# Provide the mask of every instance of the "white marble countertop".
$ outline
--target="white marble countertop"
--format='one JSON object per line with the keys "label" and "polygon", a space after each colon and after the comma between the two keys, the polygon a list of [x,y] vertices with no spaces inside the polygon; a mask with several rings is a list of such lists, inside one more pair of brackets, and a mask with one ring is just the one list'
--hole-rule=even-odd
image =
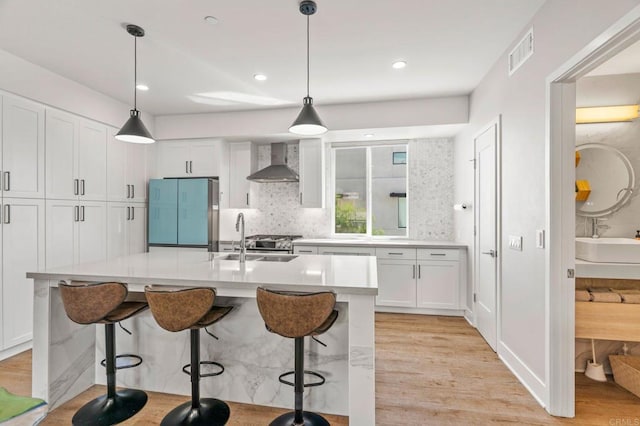
{"label": "white marble countertop", "polygon": [[296,291],[334,291],[339,294],[377,295],[378,290],[376,258],[372,256],[328,256],[300,255],[288,262],[268,262],[249,260],[242,266],[237,260],[224,260],[225,253],[216,253],[214,259],[210,262],[208,252],[184,251],[175,250],[144,253],[112,259],[107,261],[41,270],[37,272],[28,272],[26,277],[46,280],[119,281],[131,284],[149,284],[187,286],[208,286],[231,289],[254,289],[261,285],[269,285],[269,288]]}
{"label": "white marble countertop", "polygon": [[391,247],[424,248],[447,248],[466,249],[468,245],[460,243],[448,241],[432,241],[414,240],[402,238],[371,238],[363,239],[353,238],[349,239],[335,238],[328,238],[326,239],[298,239],[293,241],[294,246],[344,246],[367,247]]}
{"label": "white marble countertop", "polygon": [[637,279],[640,279],[640,264],[622,263],[611,263],[591,262],[580,259],[575,259],[576,273],[576,277],[587,278]]}

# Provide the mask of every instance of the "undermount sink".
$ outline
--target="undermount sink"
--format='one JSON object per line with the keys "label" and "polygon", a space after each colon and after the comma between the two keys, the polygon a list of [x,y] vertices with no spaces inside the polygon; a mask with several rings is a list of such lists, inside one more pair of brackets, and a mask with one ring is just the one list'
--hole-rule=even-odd
{"label": "undermount sink", "polygon": [[298,257],[297,255],[272,255],[270,256],[265,256],[259,259],[257,259],[258,261],[267,262],[288,262]]}
{"label": "undermount sink", "polygon": [[[233,254],[229,254],[222,256],[221,256],[217,259],[226,260],[234,260],[238,261],[240,256],[237,252]],[[260,260],[263,256],[264,255],[256,254],[246,254],[245,260],[249,261],[256,260]]]}
{"label": "undermount sink", "polygon": [[576,258],[591,262],[606,263],[640,263],[640,240],[628,238],[598,238],[580,237],[576,239]]}

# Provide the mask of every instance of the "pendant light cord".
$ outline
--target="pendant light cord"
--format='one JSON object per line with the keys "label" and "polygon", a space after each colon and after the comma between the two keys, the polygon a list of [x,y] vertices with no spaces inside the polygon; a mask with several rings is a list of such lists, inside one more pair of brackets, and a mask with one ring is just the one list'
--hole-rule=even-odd
{"label": "pendant light cord", "polygon": [[310,52],[309,54],[310,49],[310,45],[309,41],[310,37],[309,26],[309,15],[307,15],[307,97],[309,97],[309,92],[310,68]]}
{"label": "pendant light cord", "polygon": [[137,36],[134,36],[134,110],[137,110],[137,57]]}

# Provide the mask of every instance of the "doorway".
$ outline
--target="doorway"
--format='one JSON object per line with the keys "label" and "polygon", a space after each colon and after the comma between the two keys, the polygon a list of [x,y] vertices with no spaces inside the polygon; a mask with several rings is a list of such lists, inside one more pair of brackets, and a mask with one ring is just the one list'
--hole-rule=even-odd
{"label": "doorway", "polygon": [[500,237],[499,217],[500,207],[499,201],[500,175],[499,169],[500,137],[500,116],[474,138],[475,202],[474,232],[475,236],[474,243],[474,306],[475,320],[478,330],[495,353],[497,349],[498,332],[497,328],[498,320],[499,266],[500,252],[498,248]]}

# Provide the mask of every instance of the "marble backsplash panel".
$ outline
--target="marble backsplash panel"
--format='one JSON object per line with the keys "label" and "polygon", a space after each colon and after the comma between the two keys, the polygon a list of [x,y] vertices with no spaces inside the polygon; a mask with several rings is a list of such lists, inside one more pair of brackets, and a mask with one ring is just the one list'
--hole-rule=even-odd
{"label": "marble backsplash panel", "polygon": [[[413,140],[409,141],[409,238],[421,240],[453,240],[453,188],[454,182],[453,169],[453,142],[450,138]],[[254,184],[252,195],[255,207],[251,209],[221,209],[220,214],[220,239],[224,241],[237,240],[238,236],[234,229],[237,213],[244,212],[246,227],[246,235],[259,234],[282,234],[301,235],[307,238],[331,238],[331,208],[315,209],[301,208],[299,204],[299,188],[297,183],[272,183],[270,184]],[[257,151],[258,168],[264,168],[270,164],[270,145],[259,145]],[[299,170],[298,144],[287,144],[288,165],[295,171]],[[327,165],[331,161],[327,157]]]}

